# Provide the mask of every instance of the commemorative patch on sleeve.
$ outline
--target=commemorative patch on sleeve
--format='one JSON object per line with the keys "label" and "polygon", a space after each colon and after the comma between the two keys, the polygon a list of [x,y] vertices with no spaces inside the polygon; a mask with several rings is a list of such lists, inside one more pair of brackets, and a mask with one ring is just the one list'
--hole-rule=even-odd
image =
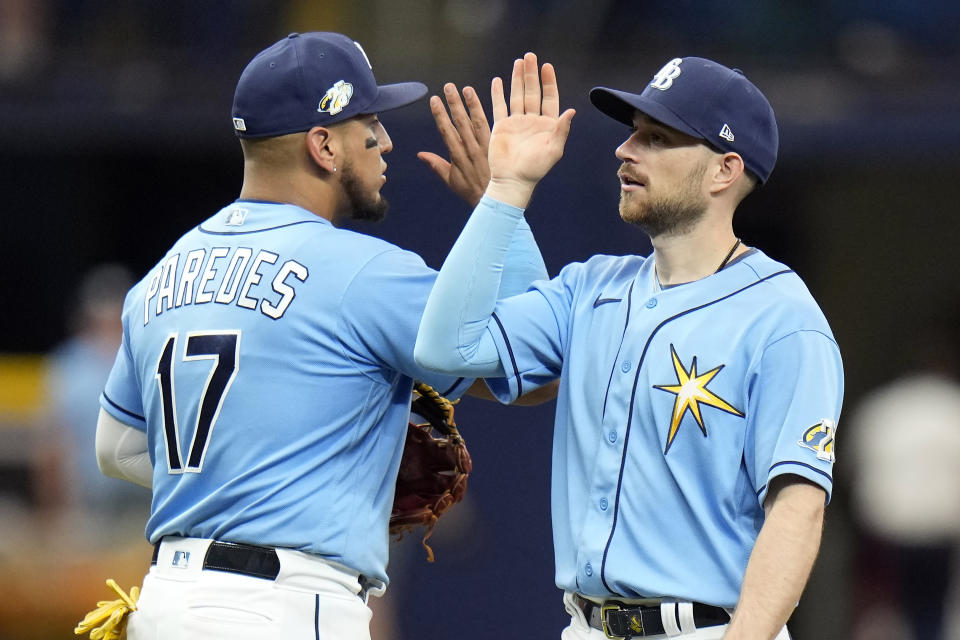
{"label": "commemorative patch on sleeve", "polygon": [[798,441],[800,446],[811,450],[815,452],[818,459],[832,463],[835,461],[834,445],[835,439],[836,425],[834,421],[829,419],[823,419],[818,423],[806,429]]}

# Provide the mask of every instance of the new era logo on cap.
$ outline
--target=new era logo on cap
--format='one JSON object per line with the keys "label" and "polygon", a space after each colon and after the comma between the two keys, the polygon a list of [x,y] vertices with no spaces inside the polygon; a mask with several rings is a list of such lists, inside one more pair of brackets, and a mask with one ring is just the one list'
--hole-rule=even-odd
{"label": "new era logo on cap", "polygon": [[232,113],[234,128],[238,136],[255,138],[277,136],[305,131],[315,126],[327,126],[361,114],[373,114],[407,105],[426,94],[426,86],[416,81],[378,86],[369,60],[361,46],[347,36],[331,32],[292,33],[255,56],[243,71],[236,87]]}
{"label": "new era logo on cap", "polygon": [[703,140],[720,152],[735,152],[741,156],[747,169],[763,183],[767,180],[775,164],[779,145],[777,125],[772,108],[760,90],[739,71],[700,57],[673,58],[661,68],[639,94],[596,86],[590,93],[591,102],[603,113],[632,127],[634,114],[638,111],[669,127]]}

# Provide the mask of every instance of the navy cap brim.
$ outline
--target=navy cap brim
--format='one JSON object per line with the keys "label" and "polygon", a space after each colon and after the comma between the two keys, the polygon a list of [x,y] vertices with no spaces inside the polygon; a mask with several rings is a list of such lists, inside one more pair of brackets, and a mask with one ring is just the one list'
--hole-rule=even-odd
{"label": "navy cap brim", "polygon": [[404,82],[377,86],[378,92],[376,99],[364,108],[364,113],[377,113],[402,107],[410,104],[422,98],[427,92],[427,87],[423,83],[415,82]]}
{"label": "navy cap brim", "polygon": [[634,127],[634,112],[639,111],[661,123],[689,135],[706,140],[705,135],[690,126],[668,108],[661,104],[639,95],[603,87],[596,87],[590,90],[589,96],[592,103],[597,109],[610,117],[631,127]]}

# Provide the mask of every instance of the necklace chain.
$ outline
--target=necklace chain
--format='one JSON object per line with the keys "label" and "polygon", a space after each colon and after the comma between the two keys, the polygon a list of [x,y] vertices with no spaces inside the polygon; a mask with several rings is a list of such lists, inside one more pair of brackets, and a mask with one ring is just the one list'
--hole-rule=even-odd
{"label": "necklace chain", "polygon": [[736,237],[736,240],[726,256],[723,260],[718,267],[715,272],[716,273],[724,269],[741,243],[740,239]]}
{"label": "necklace chain", "polygon": [[[718,273],[727,266],[730,260],[741,243],[741,239],[737,238],[735,242],[727,254],[714,273]],[[659,276],[655,264],[654,271],[655,282],[658,290],[663,290],[659,280]]]}

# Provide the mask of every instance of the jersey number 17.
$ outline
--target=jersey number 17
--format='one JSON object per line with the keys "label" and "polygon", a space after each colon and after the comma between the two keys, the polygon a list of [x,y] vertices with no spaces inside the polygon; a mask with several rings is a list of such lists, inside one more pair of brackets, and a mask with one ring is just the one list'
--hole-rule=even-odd
{"label": "jersey number 17", "polygon": [[197,473],[201,471],[210,436],[216,423],[225,397],[237,373],[240,341],[240,330],[215,332],[191,332],[186,335],[186,344],[183,357],[183,361],[210,360],[214,361],[201,395],[186,465],[182,459],[177,416],[174,377],[174,358],[179,333],[170,334],[161,352],[155,377],[159,388],[162,406],[163,432],[166,446],[169,473],[176,474],[190,472]]}

